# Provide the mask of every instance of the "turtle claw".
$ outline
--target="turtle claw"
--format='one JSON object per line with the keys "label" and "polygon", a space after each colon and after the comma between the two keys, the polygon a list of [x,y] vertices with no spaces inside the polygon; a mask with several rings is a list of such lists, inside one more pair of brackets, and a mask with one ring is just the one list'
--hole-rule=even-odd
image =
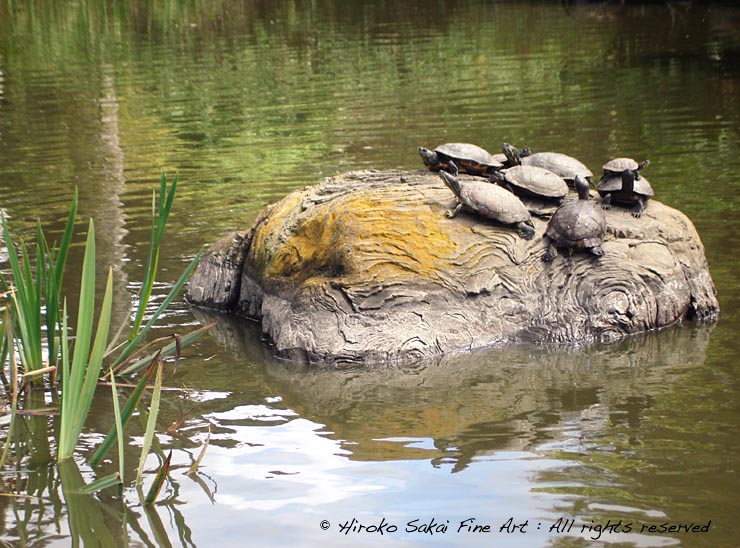
{"label": "turtle claw", "polygon": [[601,207],[603,210],[607,210],[611,209],[611,196],[612,195],[608,194],[602,198],[600,202]]}
{"label": "turtle claw", "polygon": [[462,203],[458,203],[458,204],[454,209],[448,210],[445,212],[445,216],[450,219],[455,217],[460,211],[463,208]]}
{"label": "turtle claw", "polygon": [[645,209],[645,205],[642,201],[638,201],[638,202],[635,208],[632,212],[632,216],[635,218],[640,218],[642,215]]}

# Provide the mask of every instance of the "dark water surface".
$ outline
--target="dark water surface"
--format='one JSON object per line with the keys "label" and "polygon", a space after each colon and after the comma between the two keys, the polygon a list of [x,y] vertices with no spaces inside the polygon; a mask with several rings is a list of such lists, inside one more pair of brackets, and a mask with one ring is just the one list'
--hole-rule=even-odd
{"label": "dark water surface", "polygon": [[[163,250],[158,294],[162,296],[201,246],[251,224],[258,212],[290,191],[351,168],[421,168],[416,146],[468,140],[495,150],[504,141],[571,153],[597,171],[606,159],[617,155],[653,160],[646,172],[658,199],[689,214],[700,233],[720,299],[721,319],[711,326],[682,325],[608,346],[568,349],[516,348],[479,352],[413,368],[339,371],[302,367],[272,359],[253,324],[228,319],[186,351],[177,369],[168,364],[162,405],[158,440],[164,450],[173,449],[173,469],[159,505],[145,509],[132,486],[121,501],[108,491],[91,498],[61,492],[60,475],[77,473],[89,481],[96,475],[82,459],[114,422],[108,392],[102,390],[76,470],[59,469],[52,463],[54,415],[24,416],[14,468],[3,470],[4,491],[28,497],[0,496],[0,539],[8,544],[69,546],[71,524],[80,523],[117,544],[202,546],[287,545],[421,546],[640,546],[737,547],[740,542],[740,364],[740,273],[740,8],[703,6],[563,6],[559,3],[447,1],[375,2],[307,1],[15,2],[0,3],[0,207],[8,210],[16,233],[31,234],[37,216],[58,235],[75,185],[81,196],[80,234],[88,217],[96,219],[101,269],[111,263],[116,273],[118,318],[124,318],[146,257],[151,194],[162,172],[179,174],[180,188]],[[157,333],[183,332],[211,318],[178,301]],[[132,485],[142,434],[133,427],[127,450],[127,485]],[[197,477],[185,475],[211,427],[213,437]],[[708,532],[662,531],[662,525],[708,525]],[[382,533],[356,529],[341,534],[340,525],[386,525]],[[457,531],[461,520],[489,527],[490,532]],[[43,393],[27,395],[26,408],[47,406]],[[174,433],[164,430],[187,411],[186,422]],[[158,462],[151,456],[145,488]],[[69,277],[77,279],[80,248]],[[114,458],[99,474],[118,469]],[[433,534],[418,529],[434,520]]]}

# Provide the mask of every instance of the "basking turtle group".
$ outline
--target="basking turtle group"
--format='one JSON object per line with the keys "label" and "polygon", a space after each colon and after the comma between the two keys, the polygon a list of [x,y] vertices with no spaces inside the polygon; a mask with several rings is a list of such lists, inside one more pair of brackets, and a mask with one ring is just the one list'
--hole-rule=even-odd
{"label": "basking turtle group", "polygon": [[[425,165],[432,171],[438,171],[445,185],[455,194],[457,206],[445,214],[451,219],[463,208],[505,225],[517,226],[521,238],[529,240],[536,234],[531,215],[551,216],[544,234],[548,246],[542,260],[549,262],[556,258],[558,247],[571,251],[583,250],[595,256],[601,256],[605,253],[602,247],[607,230],[607,221],[603,210],[610,209],[612,204],[633,207],[631,214],[636,218],[641,216],[654,192],[649,182],[640,172],[650,164],[649,160],[638,162],[631,158],[621,157],[611,159],[602,166],[603,174],[597,186],[601,201],[591,201],[589,186],[593,180],[593,173],[580,161],[563,153],[553,152],[531,152],[529,148],[520,149],[504,142],[500,154],[492,154],[479,146],[469,143],[447,143],[430,150],[419,146],[419,152]],[[551,213],[529,208],[521,199],[555,203],[558,207]],[[568,199],[569,185],[575,187],[577,199]],[[458,179],[459,172],[481,178]]]}

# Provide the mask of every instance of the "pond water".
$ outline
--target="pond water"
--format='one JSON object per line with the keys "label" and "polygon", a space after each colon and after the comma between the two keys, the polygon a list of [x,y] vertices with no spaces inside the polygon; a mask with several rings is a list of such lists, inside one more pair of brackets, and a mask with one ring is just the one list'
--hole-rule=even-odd
{"label": "pond water", "polygon": [[[74,467],[56,468],[52,432],[59,420],[53,412],[22,416],[0,495],[0,543],[67,547],[74,536],[113,545],[237,546],[332,545],[379,546],[738,546],[740,505],[739,260],[740,210],[740,8],[679,4],[617,5],[450,0],[395,2],[292,1],[24,2],[0,3],[0,202],[18,235],[32,234],[37,216],[54,236],[61,232],[75,186],[80,192],[79,238],[90,216],[97,225],[100,270],[112,264],[116,279],[116,317],[125,320],[146,256],[151,196],[162,172],[179,176],[178,194],[162,253],[156,297],[162,298],[199,248],[234,230],[247,228],[261,209],[293,190],[348,169],[422,168],[415,148],[453,141],[471,141],[495,151],[505,141],[573,154],[596,171],[611,156],[652,159],[647,173],[658,199],[687,213],[701,234],[722,310],[716,325],[685,324],[606,346],[579,348],[518,347],[483,351],[414,367],[335,371],[275,360],[252,323],[230,317],[185,350],[178,366],[168,361],[157,437],[163,451],[173,450],[173,467],[158,504],[145,508],[132,486],[143,429],[127,431],[127,487],[121,500],[111,490],[90,497],[63,491],[59,478],[87,481],[117,469],[116,458],[93,471],[84,461],[114,422],[108,390],[101,390]],[[156,333],[185,332],[214,318],[177,300]],[[22,402],[27,410],[48,408],[48,394],[34,390]],[[197,475],[186,475],[211,428],[211,442]],[[78,279],[82,248],[75,246],[68,280]],[[153,454],[147,462],[146,488],[158,464]],[[695,523],[699,531],[667,529]],[[178,429],[166,429],[185,415]]]}

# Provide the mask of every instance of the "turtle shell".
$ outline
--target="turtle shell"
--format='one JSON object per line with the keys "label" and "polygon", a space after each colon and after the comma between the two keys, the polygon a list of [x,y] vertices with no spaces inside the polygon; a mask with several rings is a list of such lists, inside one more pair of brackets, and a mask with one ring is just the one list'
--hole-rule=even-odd
{"label": "turtle shell", "polygon": [[505,224],[511,224],[530,221],[531,217],[529,211],[519,198],[509,191],[503,188],[484,181],[468,181],[461,181],[460,201],[466,206],[484,216],[498,221]]}
{"label": "turtle shell", "polygon": [[603,165],[604,172],[619,173],[625,170],[638,170],[639,164],[635,160],[630,158],[623,157],[621,158],[616,158],[612,159]]}
{"label": "turtle shell", "polygon": [[462,172],[476,175],[480,175],[492,170],[503,168],[503,163],[499,162],[490,152],[476,145],[468,143],[447,143],[436,147],[435,152],[454,161]]}
{"label": "turtle shell", "polygon": [[528,194],[549,198],[559,199],[567,195],[569,190],[566,181],[561,177],[547,169],[531,165],[519,165],[508,169],[503,172],[505,181],[514,187],[514,191],[521,190]]}
{"label": "turtle shell", "polygon": [[[620,196],[618,195],[622,190],[622,182],[621,175],[604,176],[596,189],[602,197],[608,194],[613,194],[613,199],[619,201]],[[643,175],[639,179],[635,179],[633,189],[633,193],[642,196],[650,197],[654,196],[654,192],[648,180]],[[622,200],[633,201],[635,198],[624,196]]]}
{"label": "turtle shell", "polygon": [[589,200],[576,199],[560,206],[555,212],[549,222],[545,234],[554,241],[558,247],[581,248],[591,248],[599,246],[603,243],[606,232],[606,219],[602,209]]}
{"label": "turtle shell", "polygon": [[580,175],[589,180],[593,177],[593,173],[580,161],[572,157],[565,154],[554,152],[539,152],[521,158],[522,165],[530,165],[546,169],[552,172],[566,180],[572,181],[576,175]]}
{"label": "turtle shell", "polygon": [[492,158],[503,166],[505,167],[511,165],[508,159],[505,154],[501,153],[495,153],[497,154],[492,154]]}

